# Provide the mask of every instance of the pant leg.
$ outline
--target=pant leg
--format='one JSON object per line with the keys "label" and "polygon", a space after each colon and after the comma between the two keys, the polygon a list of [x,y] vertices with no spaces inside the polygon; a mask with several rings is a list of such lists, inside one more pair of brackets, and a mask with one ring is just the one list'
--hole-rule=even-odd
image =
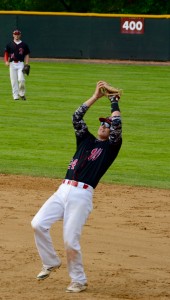
{"label": "pant leg", "polygon": [[12,94],[14,99],[18,99],[19,97],[19,93],[18,78],[18,71],[14,62],[12,62],[11,61],[9,70],[10,72],[10,78],[12,90]]}
{"label": "pant leg", "polygon": [[58,191],[51,196],[40,209],[33,219],[31,223],[32,227],[33,227],[34,231],[35,242],[43,265],[47,267],[55,266],[59,265],[61,261],[56,252],[54,248],[50,234],[50,229],[52,225],[53,224],[57,221],[62,219],[63,217],[64,211],[64,207],[62,199],[62,195],[60,187],[59,187]]}
{"label": "pant leg", "polygon": [[21,96],[21,97],[25,95],[25,90],[26,92],[25,87],[25,77],[23,71],[22,73],[23,66],[24,68],[24,64],[23,62],[19,62],[18,65],[18,76],[19,92],[19,96]]}
{"label": "pant leg", "polygon": [[67,256],[68,270],[70,278],[72,282],[78,282],[83,284],[87,282],[87,279],[85,274],[82,260],[82,256],[80,244],[80,240],[82,229],[93,207],[92,202],[93,193],[94,192],[75,187],[71,187],[69,195],[68,200],[65,207],[64,222],[64,242]]}

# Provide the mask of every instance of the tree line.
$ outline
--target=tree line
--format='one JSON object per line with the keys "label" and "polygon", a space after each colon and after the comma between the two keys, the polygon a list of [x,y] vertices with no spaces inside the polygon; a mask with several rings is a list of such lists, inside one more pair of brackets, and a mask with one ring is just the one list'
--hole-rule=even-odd
{"label": "tree line", "polygon": [[0,10],[7,10],[11,11],[15,10],[24,11],[54,12],[63,12],[92,13],[115,14],[144,14],[153,15],[170,14],[170,0],[118,0],[120,1],[114,0],[49,0],[51,1],[43,0],[0,0]]}

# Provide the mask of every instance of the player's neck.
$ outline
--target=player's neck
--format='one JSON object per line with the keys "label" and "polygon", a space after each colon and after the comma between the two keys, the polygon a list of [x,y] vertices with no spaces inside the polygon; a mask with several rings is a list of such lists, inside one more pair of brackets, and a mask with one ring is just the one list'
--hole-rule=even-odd
{"label": "player's neck", "polygon": [[14,42],[17,44],[21,43],[21,40],[15,40],[14,38]]}
{"label": "player's neck", "polygon": [[103,138],[98,136],[96,139],[99,141],[105,141],[109,139],[107,138]]}

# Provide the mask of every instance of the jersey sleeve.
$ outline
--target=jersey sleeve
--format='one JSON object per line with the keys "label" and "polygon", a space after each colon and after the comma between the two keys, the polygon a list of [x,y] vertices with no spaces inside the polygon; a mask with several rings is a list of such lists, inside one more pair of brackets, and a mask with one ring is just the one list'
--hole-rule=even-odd
{"label": "jersey sleeve", "polygon": [[4,50],[5,53],[6,51],[9,55],[10,51],[10,46],[11,45],[7,44]]}
{"label": "jersey sleeve", "polygon": [[24,43],[24,49],[25,55],[26,55],[30,54],[30,50],[28,45]]}
{"label": "jersey sleeve", "polygon": [[88,128],[84,120],[83,121],[83,117],[87,111],[89,107],[84,104],[80,106],[74,113],[72,119],[72,121],[76,136],[79,140],[80,137],[80,139],[85,135],[88,133]]}
{"label": "jersey sleeve", "polygon": [[122,138],[122,124],[121,117],[119,116],[114,116],[116,117],[112,117],[112,123],[110,129],[110,133],[109,140],[111,144],[113,144],[121,142]]}

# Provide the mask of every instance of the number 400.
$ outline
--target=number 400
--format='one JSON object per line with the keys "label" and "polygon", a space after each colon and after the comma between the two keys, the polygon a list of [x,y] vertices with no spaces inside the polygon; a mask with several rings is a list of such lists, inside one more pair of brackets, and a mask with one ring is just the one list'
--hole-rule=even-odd
{"label": "number 400", "polygon": [[125,21],[122,26],[125,30],[133,30],[131,31],[135,30],[139,30],[138,31],[142,30],[143,24],[141,21],[138,21],[136,22],[132,20],[133,21]]}

